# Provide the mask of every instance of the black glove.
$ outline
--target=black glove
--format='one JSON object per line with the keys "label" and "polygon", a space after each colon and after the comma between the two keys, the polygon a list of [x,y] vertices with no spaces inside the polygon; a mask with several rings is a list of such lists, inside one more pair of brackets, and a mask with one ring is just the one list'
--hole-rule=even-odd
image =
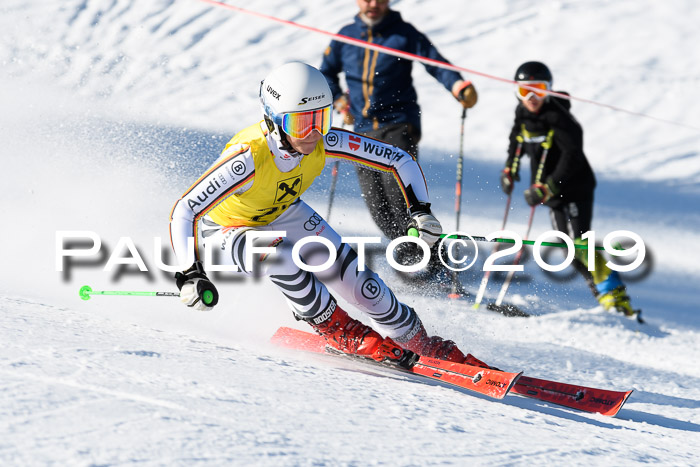
{"label": "black glove", "polygon": [[546,184],[537,183],[534,184],[524,192],[524,196],[526,201],[530,206],[534,206],[538,204],[543,204],[547,202],[552,196],[551,190],[549,188]]}
{"label": "black glove", "polygon": [[519,175],[516,171],[513,175],[510,168],[505,168],[501,173],[500,181],[502,190],[505,194],[509,195],[512,193],[515,181],[520,181]]}
{"label": "black glove", "polygon": [[420,203],[413,206],[409,209],[409,215],[412,217],[407,226],[407,232],[411,229],[416,229],[418,233],[418,237],[425,241],[430,246],[432,246],[439,240],[442,233],[442,228],[440,223],[431,213],[429,203]]}
{"label": "black glove", "polygon": [[202,311],[210,311],[218,302],[218,293],[216,288],[208,279],[202,266],[201,262],[195,262],[189,270],[176,273],[175,277],[177,286],[180,291],[180,300],[189,307]]}

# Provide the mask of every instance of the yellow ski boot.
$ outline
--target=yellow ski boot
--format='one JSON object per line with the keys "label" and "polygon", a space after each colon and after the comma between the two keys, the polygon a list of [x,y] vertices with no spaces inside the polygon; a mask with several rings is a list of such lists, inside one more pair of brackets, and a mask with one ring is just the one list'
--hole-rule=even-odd
{"label": "yellow ski boot", "polygon": [[630,301],[630,297],[627,295],[625,286],[620,286],[606,293],[598,295],[597,299],[604,309],[610,311],[616,311],[621,313],[630,318],[636,318],[639,322],[643,322],[640,316],[641,310],[634,310],[631,306]]}

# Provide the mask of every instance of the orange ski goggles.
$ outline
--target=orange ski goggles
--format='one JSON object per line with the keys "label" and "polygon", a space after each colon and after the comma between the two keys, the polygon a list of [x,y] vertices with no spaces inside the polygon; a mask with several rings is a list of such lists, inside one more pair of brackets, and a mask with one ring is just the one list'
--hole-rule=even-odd
{"label": "orange ski goggles", "polygon": [[[549,91],[549,83],[545,81],[519,81],[517,87],[517,97],[522,100],[527,100],[532,95],[540,99],[545,98],[548,93],[540,91]],[[528,88],[521,86],[521,84],[527,86]]]}
{"label": "orange ski goggles", "polygon": [[308,136],[313,130],[317,130],[321,135],[326,135],[329,131],[331,127],[332,117],[332,107],[328,106],[320,109],[302,112],[292,112],[274,116],[274,122],[279,125],[286,134],[298,139],[302,139]]}

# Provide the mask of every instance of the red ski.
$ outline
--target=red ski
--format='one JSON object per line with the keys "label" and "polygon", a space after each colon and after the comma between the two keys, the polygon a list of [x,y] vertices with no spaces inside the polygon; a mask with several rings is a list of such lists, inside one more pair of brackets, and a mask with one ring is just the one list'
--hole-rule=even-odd
{"label": "red ski", "polygon": [[629,397],[633,391],[624,392],[600,389],[522,376],[512,390],[513,393],[551,403],[593,413],[598,413],[608,416],[615,416]]}
{"label": "red ski", "polygon": [[[633,391],[620,392],[534,378],[515,373],[508,373],[424,357],[420,357],[417,363],[408,372],[444,381],[500,399],[510,391],[519,395],[591,413],[598,413],[609,416],[615,416]],[[316,334],[282,326],[271,339],[272,343],[289,348],[317,353],[327,353],[326,343],[324,338]]]}
{"label": "red ski", "polygon": [[[436,359],[419,356],[417,360],[407,368],[393,364],[390,368],[407,372],[431,379],[445,382],[497,399],[502,399],[514,385],[521,373],[512,373],[488,369]],[[317,353],[328,353],[336,355],[345,355],[326,347],[326,342],[324,338],[312,333],[281,326],[271,338],[271,342],[277,345],[289,348]],[[362,358],[363,362],[377,362],[367,358]],[[391,363],[391,359],[384,362]]]}

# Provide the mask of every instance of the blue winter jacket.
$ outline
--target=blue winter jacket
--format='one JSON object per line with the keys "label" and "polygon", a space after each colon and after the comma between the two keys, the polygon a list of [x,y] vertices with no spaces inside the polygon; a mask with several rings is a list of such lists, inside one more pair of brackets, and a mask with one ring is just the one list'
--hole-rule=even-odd
{"label": "blue winter jacket", "polygon": [[[417,95],[413,85],[411,73],[413,61],[333,40],[325,52],[320,70],[326,77],[335,100],[342,95],[338,74],[344,71],[349,91],[351,112],[355,120],[355,131],[362,132],[372,130],[394,123],[412,123],[420,132],[420,108],[417,102]],[[402,20],[400,13],[390,10],[381,22],[371,28],[357,15],[353,23],[345,26],[340,30],[339,34],[436,60],[446,61],[423,33],[419,32],[414,26]],[[425,66],[426,70],[450,91],[454,83],[462,78],[459,73],[434,66]]]}

